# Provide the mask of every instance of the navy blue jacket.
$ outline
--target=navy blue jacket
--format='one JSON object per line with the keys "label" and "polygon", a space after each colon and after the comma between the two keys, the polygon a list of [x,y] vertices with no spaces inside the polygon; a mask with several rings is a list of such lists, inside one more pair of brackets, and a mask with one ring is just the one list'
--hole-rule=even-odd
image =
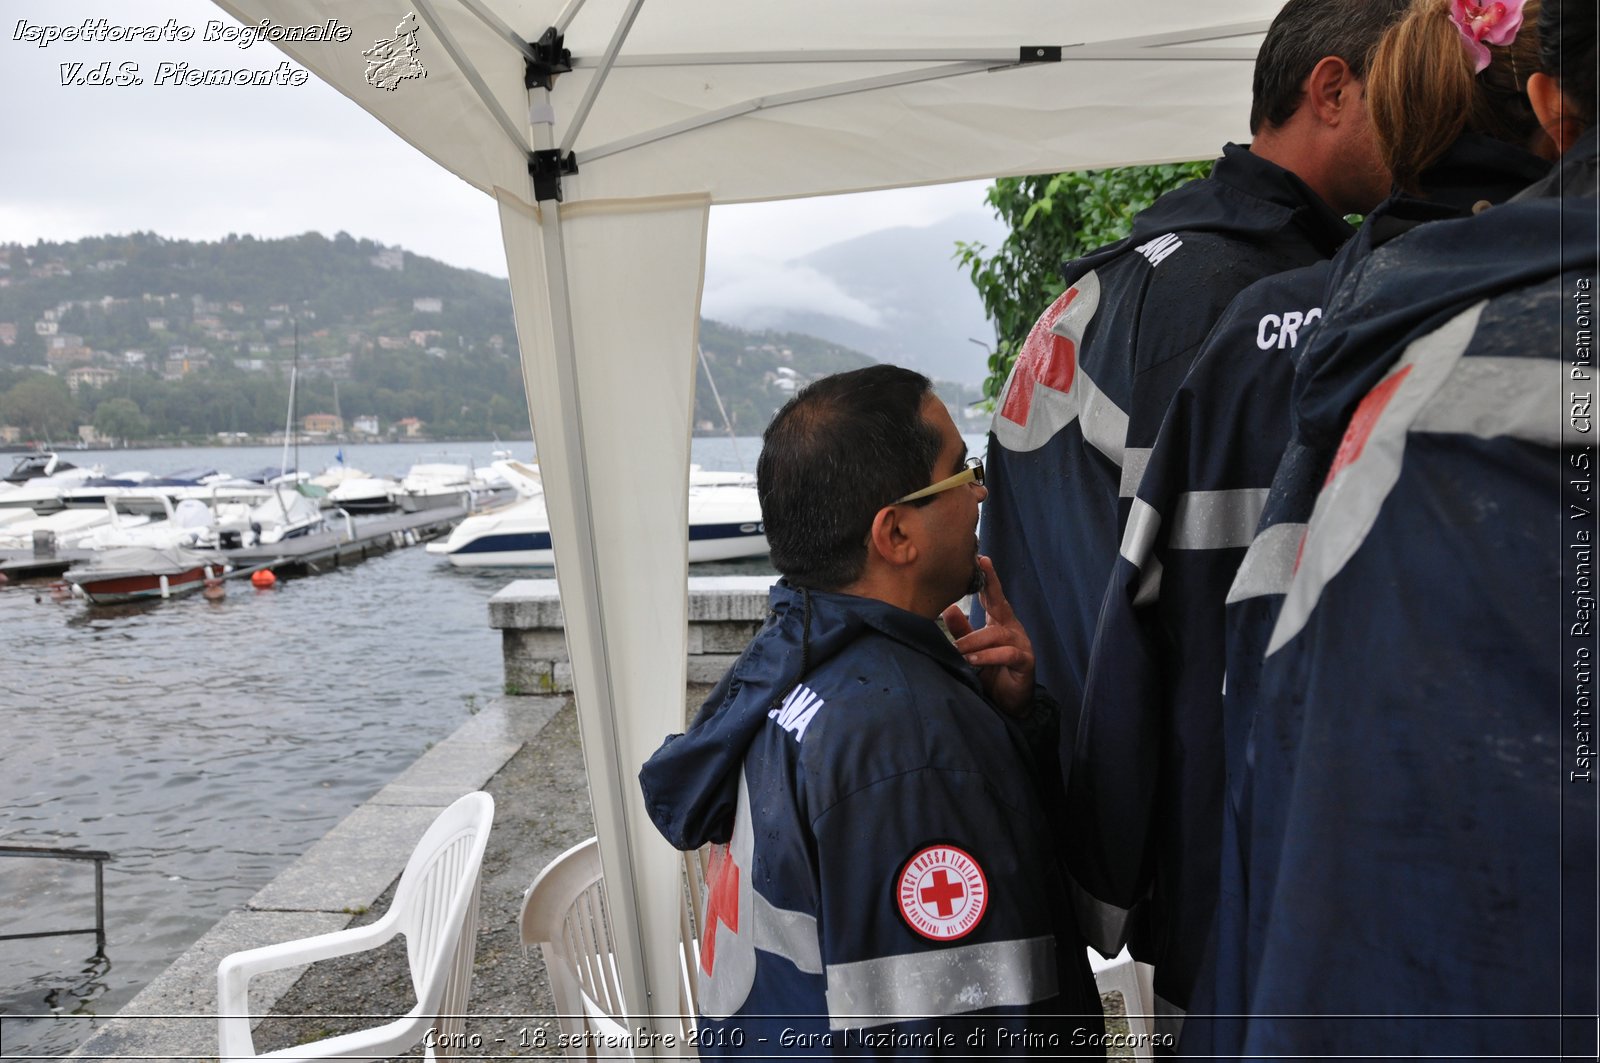
{"label": "navy blue jacket", "polygon": [[979,533],[985,553],[990,554],[1037,651],[1040,681],[1061,701],[1069,735],[1083,691],[1095,621],[1118,544],[1127,506],[1167,408],[1212,324],[1240,289],[1262,277],[1328,257],[1352,230],[1294,175],[1231,143],[1209,177],[1170,192],[1135,218],[1131,237],[1064,266],[1068,289],[1039,319],[1012,369],[991,427],[986,468],[990,490]]}
{"label": "navy blue jacket", "polygon": [[[1224,770],[1223,698],[1224,600],[1253,534],[1290,434],[1289,401],[1297,355],[1318,321],[1333,262],[1324,261],[1262,279],[1237,296],[1209,335],[1193,368],[1175,395],[1139,485],[1098,621],[1071,777],[1072,814],[1095,824],[1094,867],[1085,869],[1079,884],[1105,904],[1126,908],[1148,893],[1161,961],[1154,972],[1160,1023],[1168,1032],[1187,1011],[1212,1012],[1205,951],[1218,889]],[[1399,214],[1408,228],[1421,220],[1464,216],[1479,199],[1503,201],[1548,171],[1548,164],[1519,149],[1468,133],[1422,179],[1430,201],[1395,199],[1376,209],[1358,236],[1337,253],[1340,264],[1358,261]]]}
{"label": "navy blue jacket", "polygon": [[[1238,780],[1231,778],[1218,938],[1219,1010],[1251,1016],[1215,1029],[1207,1055],[1594,1055],[1596,808],[1592,766],[1592,677],[1579,665],[1595,656],[1592,579],[1594,426],[1581,430],[1595,374],[1592,351],[1576,341],[1578,316],[1597,283],[1593,132],[1563,161],[1570,199],[1522,199],[1465,219],[1420,227],[1380,246],[1350,271],[1304,356],[1292,398],[1294,443],[1274,483],[1272,501],[1285,500],[1275,593],[1250,595],[1244,624],[1229,611],[1227,716],[1242,694],[1247,706]],[[1558,1010],[1590,1016],[1568,1025],[1548,1016]]]}
{"label": "navy blue jacket", "polygon": [[699,712],[686,735],[671,736],[640,772],[647,809],[664,836],[680,850],[726,842],[709,875],[700,1000],[708,1041],[701,1054],[797,1054],[1102,1053],[1100,1006],[1081,937],[1075,927],[1056,850],[1061,794],[1055,751],[1055,709],[1045,698],[1035,706],[1043,756],[1033,756],[1024,730],[985,701],[975,674],[934,622],[873,599],[797,589],[782,581],[772,589],[770,618]]}
{"label": "navy blue jacket", "polygon": [[[1168,407],[1213,323],[1242,288],[1262,277],[1327,258],[1353,231],[1295,175],[1231,143],[1209,177],[1168,193],[1136,218],[1130,237],[1064,267],[1068,290],[1038,321],[1018,357],[992,424],[987,453],[988,494],[979,534],[1037,651],[1039,679],[1063,702],[1063,763],[1070,766],[1096,622],[1131,500]],[[1130,921],[1145,874],[1116,875],[1117,853],[1131,843],[1142,858],[1144,845],[1114,832],[1087,836],[1070,850],[1069,867],[1082,923],[1093,945],[1109,957],[1127,941],[1135,957],[1163,968],[1170,958],[1167,932],[1145,909]],[[1089,801],[1073,811],[1097,827],[1116,819],[1116,811]],[[1135,789],[1148,793],[1147,779],[1137,779]]]}

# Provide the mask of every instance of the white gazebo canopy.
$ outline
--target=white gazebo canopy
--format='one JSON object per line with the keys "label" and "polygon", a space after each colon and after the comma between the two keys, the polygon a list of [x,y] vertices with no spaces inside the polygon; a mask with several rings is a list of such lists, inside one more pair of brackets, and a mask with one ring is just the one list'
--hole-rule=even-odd
{"label": "white gazebo canopy", "polygon": [[549,512],[588,774],[603,858],[628,1002],[640,1021],[677,1012],[678,859],[646,820],[635,773],[667,732],[681,729],[686,661],[686,497],[697,328],[708,212],[715,205],[1074,169],[1212,157],[1226,140],[1245,138],[1253,55],[1278,0],[1217,0],[1199,5],[1157,0],[988,0],[691,0],[215,0],[239,21],[298,30],[336,20],[348,40],[278,41],[278,46],[440,164],[497,200],[505,239],[522,363]]}

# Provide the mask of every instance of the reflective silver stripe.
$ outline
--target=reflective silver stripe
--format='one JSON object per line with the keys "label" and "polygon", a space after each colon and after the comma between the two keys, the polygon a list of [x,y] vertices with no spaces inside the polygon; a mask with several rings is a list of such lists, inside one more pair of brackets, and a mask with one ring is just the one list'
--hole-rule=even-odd
{"label": "reflective silver stripe", "polygon": [[1147,606],[1159,599],[1163,568],[1159,558],[1151,557],[1142,569],[1141,576],[1133,604],[1140,607]]}
{"label": "reflective silver stripe", "polygon": [[1151,555],[1161,524],[1161,514],[1142,499],[1134,498],[1119,551],[1122,557],[1137,566],[1142,567]]}
{"label": "reflective silver stripe", "polygon": [[1123,465],[1124,451],[1128,427],[1128,417],[1098,386],[1084,371],[1081,363],[1078,368],[1078,380],[1075,389],[1081,396],[1080,426],[1086,441],[1100,451],[1121,469]]}
{"label": "reflective silver stripe", "polygon": [[1154,1005],[1154,1031],[1158,1036],[1163,1035],[1168,1044],[1176,1044],[1181,1032],[1186,1016],[1185,1010],[1155,994]]}
{"label": "reflective silver stripe", "polygon": [[1172,550],[1212,550],[1246,547],[1250,545],[1270,491],[1266,488],[1187,492],[1180,496],[1174,509],[1170,543]]}
{"label": "reflective silver stripe", "polygon": [[816,918],[805,913],[777,908],[757,891],[753,891],[754,948],[774,954],[788,960],[804,973],[816,975],[823,973]]}
{"label": "reflective silver stripe", "polygon": [[1410,343],[1386,381],[1409,368],[1376,417],[1358,457],[1336,473],[1318,496],[1307,531],[1298,571],[1293,578],[1265,653],[1270,656],[1295,637],[1305,626],[1325,587],[1345,566],[1364,541],[1400,475],[1407,434],[1423,408],[1428,405],[1452,373],[1473,336],[1486,301],[1468,308],[1434,331]]}
{"label": "reflective silver stripe", "polygon": [[1463,357],[1430,403],[1421,411],[1411,428],[1415,432],[1467,434],[1486,439],[1506,436],[1548,447],[1587,442],[1587,436],[1572,429],[1566,410],[1564,388],[1576,364],[1548,358]]}
{"label": "reflective silver stripe", "polygon": [[1227,604],[1261,596],[1285,594],[1292,580],[1295,562],[1306,528],[1305,523],[1282,523],[1263,530],[1250,545],[1226,597]]}
{"label": "reflective silver stripe", "polygon": [[[713,971],[708,974],[703,965],[697,965],[695,974],[699,981],[699,1005],[703,1014],[711,1018],[727,1018],[737,1013],[749,997],[756,973],[755,935],[748,920],[735,918],[741,930],[736,932],[725,918],[715,918],[711,912],[713,889],[709,882],[704,893],[706,910],[702,912],[702,933],[709,929],[715,958]],[[738,870],[734,913],[751,913],[755,894],[749,869],[753,862],[753,833],[747,777],[741,765],[738,783],[736,809],[728,856]]]}
{"label": "reflective silver stripe", "polygon": [[1073,878],[1068,875],[1068,887],[1079,926],[1086,943],[1107,957],[1115,957],[1125,945],[1130,911],[1100,900],[1092,895]]}
{"label": "reflective silver stripe", "polygon": [[837,1030],[879,1025],[905,1018],[953,1015],[985,1008],[1023,1006],[1057,995],[1056,943],[1053,935],[1033,938],[968,945],[829,966],[826,970],[830,1028]]}
{"label": "reflective silver stripe", "polygon": [[1125,447],[1121,478],[1119,488],[1119,497],[1134,497],[1150,460],[1153,448]]}

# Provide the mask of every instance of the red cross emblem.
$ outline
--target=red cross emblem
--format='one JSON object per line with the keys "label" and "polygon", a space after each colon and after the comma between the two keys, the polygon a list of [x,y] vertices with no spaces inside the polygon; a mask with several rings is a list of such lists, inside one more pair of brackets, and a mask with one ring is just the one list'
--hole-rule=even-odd
{"label": "red cross emblem", "polygon": [[1052,333],[1052,328],[1080,293],[1077,286],[1068,289],[1037,321],[1030,332],[1019,355],[1002,403],[1000,415],[1016,424],[1027,427],[1036,382],[1042,382],[1047,388],[1064,393],[1070,390],[1076,371],[1076,343],[1072,339]]}
{"label": "red cross emblem", "polygon": [[1324,486],[1332,482],[1336,475],[1359,458],[1381,415],[1412,368],[1407,365],[1384,379],[1365,396],[1354,412],[1331,466]]}
{"label": "red cross emblem", "polygon": [[965,936],[977,926],[987,909],[989,894],[986,877],[978,864],[970,854],[954,846],[935,845],[923,848],[905,863],[897,879],[897,901],[900,912],[909,927],[922,937],[936,941],[951,941]]}
{"label": "red cross emblem", "polygon": [[712,975],[715,959],[715,933],[718,922],[726,924],[733,933],[738,934],[739,920],[738,902],[740,870],[733,860],[730,848],[725,845],[713,849],[707,876],[707,899],[702,931],[700,964],[707,975]]}

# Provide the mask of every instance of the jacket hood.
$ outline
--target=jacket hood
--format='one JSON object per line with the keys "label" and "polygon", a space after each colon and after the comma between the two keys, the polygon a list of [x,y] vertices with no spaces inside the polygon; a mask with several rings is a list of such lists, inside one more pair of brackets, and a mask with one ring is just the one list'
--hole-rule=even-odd
{"label": "jacket hood", "polygon": [[1514,200],[1474,216],[1422,225],[1376,248],[1352,270],[1326,304],[1326,315],[1304,356],[1295,380],[1292,404],[1295,434],[1308,446],[1326,451],[1337,445],[1357,405],[1386,374],[1411,341],[1434,330],[1467,306],[1580,269],[1595,269],[1596,198],[1570,197]]}
{"label": "jacket hood", "polygon": [[1135,217],[1129,237],[1066,263],[1064,269],[1070,279],[1154,238],[1171,232],[1231,234],[1259,238],[1264,231],[1301,230],[1329,256],[1355,231],[1298,176],[1251,152],[1247,146],[1228,143],[1208,179],[1197,179],[1166,193]]}
{"label": "jacket hood", "polygon": [[874,599],[796,587],[781,579],[770,591],[768,617],[758,633],[698,711],[686,734],[671,734],[643,766],[639,776],[647,812],[659,831],[675,848],[686,851],[729,839],[736,803],[738,775],[748,749],[773,709],[811,672],[840,653],[871,629],[935,657],[976,690],[976,679],[933,621]]}

